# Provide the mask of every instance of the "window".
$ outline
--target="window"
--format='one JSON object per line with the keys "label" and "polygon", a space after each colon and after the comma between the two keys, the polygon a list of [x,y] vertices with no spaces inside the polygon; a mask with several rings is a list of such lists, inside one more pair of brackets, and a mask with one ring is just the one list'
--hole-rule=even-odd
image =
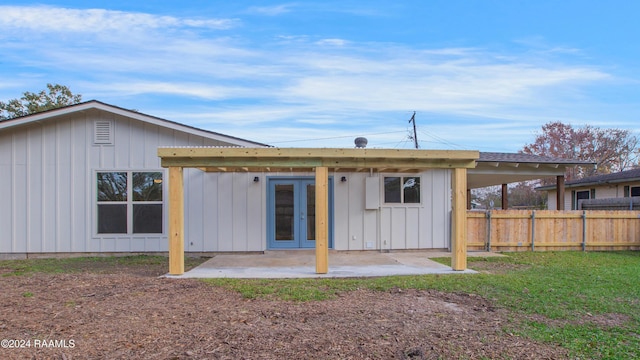
{"label": "window", "polygon": [[576,191],[576,201],[588,199],[590,199],[590,192],[589,190],[585,190],[583,191]]}
{"label": "window", "polygon": [[385,203],[420,203],[420,177],[384,177],[384,199]]}
{"label": "window", "polygon": [[162,172],[139,172],[124,171],[120,172],[97,172],[97,234],[155,234],[163,232],[163,205]]}
{"label": "window", "polygon": [[635,197],[639,197],[640,195],[640,187],[636,186],[634,187],[628,186],[624,186],[624,197],[630,197],[628,196]]}

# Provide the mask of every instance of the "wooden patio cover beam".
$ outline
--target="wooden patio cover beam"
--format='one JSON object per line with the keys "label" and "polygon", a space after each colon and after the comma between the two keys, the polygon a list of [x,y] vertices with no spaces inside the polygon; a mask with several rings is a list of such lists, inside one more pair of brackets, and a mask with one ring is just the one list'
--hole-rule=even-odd
{"label": "wooden patio cover beam", "polygon": [[158,152],[163,167],[170,167],[174,166],[198,168],[208,171],[238,171],[276,169],[293,169],[293,171],[307,171],[317,167],[338,168],[342,171],[360,171],[364,169],[383,169],[391,171],[408,170],[417,171],[430,168],[475,168],[475,161],[479,156],[478,151],[430,150],[366,149],[304,148],[231,148],[209,147],[180,147],[176,148],[159,148]]}

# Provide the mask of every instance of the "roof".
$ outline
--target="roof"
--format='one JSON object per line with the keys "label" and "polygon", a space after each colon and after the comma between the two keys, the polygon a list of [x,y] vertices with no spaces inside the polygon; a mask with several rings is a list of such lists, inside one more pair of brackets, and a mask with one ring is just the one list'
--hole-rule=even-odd
{"label": "roof", "polygon": [[[566,182],[564,187],[578,187],[598,185],[622,183],[635,182],[640,182],[640,167],[635,169],[613,173],[596,175],[576,180]],[[551,190],[555,189],[555,186],[544,186],[536,188],[538,190]]]}
{"label": "roof", "polygon": [[180,131],[186,132],[221,141],[230,142],[238,146],[257,147],[265,147],[269,145],[198,128],[173,121],[164,119],[154,116],[108,104],[95,100],[91,100],[85,102],[49,110],[6,120],[0,122],[0,130],[6,129],[34,122],[42,121],[69,114],[95,109],[131,118]]}
{"label": "roof", "polygon": [[521,153],[509,153],[487,152],[480,152],[480,157],[476,162],[484,162],[495,163],[495,162],[510,163],[545,164],[581,165],[592,165],[596,162],[554,157],[544,156]]}
{"label": "roof", "polygon": [[548,177],[564,175],[566,169],[577,165],[588,166],[594,165],[594,162],[562,158],[519,153],[480,152],[479,157],[476,161],[477,167],[469,170],[468,184],[469,188],[479,188],[489,186],[512,183],[523,181],[540,179]]}

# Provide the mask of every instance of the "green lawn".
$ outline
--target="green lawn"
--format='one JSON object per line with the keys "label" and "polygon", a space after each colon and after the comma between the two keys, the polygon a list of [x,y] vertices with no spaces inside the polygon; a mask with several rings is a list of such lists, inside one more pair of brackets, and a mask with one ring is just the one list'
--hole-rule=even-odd
{"label": "green lawn", "polygon": [[[504,257],[469,258],[469,267],[481,271],[477,274],[435,275],[348,279],[294,279],[282,280],[210,279],[202,280],[213,286],[221,286],[240,292],[244,297],[296,301],[319,301],[330,298],[341,292],[363,289],[382,291],[393,289],[434,289],[449,292],[473,293],[490,300],[497,306],[510,310],[513,320],[505,331],[541,341],[560,345],[570,350],[571,358],[590,359],[629,359],[640,358],[640,252],[529,252],[525,253],[509,253]],[[38,273],[52,273],[86,271],[99,273],[132,272],[146,276],[165,273],[167,264],[167,257],[144,256],[0,261],[0,273],[5,277],[25,275],[34,276]],[[195,266],[205,259],[186,259],[186,267]],[[450,259],[436,259],[446,264]]]}

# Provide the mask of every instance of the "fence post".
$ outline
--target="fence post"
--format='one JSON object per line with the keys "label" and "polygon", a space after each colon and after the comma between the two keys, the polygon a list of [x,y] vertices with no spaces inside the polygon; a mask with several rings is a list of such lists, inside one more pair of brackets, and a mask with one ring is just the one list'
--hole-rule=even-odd
{"label": "fence post", "polygon": [[582,248],[583,252],[586,251],[586,225],[587,219],[586,210],[583,210],[583,216],[582,214],[583,224],[583,234]]}
{"label": "fence post", "polygon": [[486,212],[487,222],[487,230],[488,228],[487,235],[487,251],[490,252],[491,250],[491,210],[490,210]]}
{"label": "fence post", "polygon": [[535,210],[532,211],[531,220],[531,250],[534,251],[535,251]]}

